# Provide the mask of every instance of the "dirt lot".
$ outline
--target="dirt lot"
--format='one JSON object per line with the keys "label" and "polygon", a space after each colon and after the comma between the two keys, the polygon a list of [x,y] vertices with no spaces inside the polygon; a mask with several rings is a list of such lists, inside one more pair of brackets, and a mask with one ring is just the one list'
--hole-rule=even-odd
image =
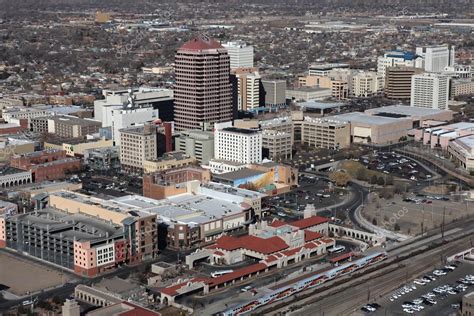
{"label": "dirt lot", "polygon": [[7,291],[15,295],[21,296],[26,295],[28,291],[33,293],[38,291],[56,286],[68,281],[70,278],[69,276],[46,266],[16,257],[11,254],[3,252],[0,252],[0,283],[11,288]]}
{"label": "dirt lot", "polygon": [[416,235],[421,233],[422,226],[424,231],[441,226],[444,217],[446,224],[455,220],[474,216],[474,202],[459,201],[447,200],[449,201],[438,200],[433,197],[428,196],[420,197],[422,196],[409,195],[404,198],[399,196],[393,198],[388,200],[379,198],[376,194],[372,194],[369,198],[369,203],[365,208],[363,212],[364,217],[373,223],[375,223],[379,226],[392,230],[399,227],[401,233],[411,235]]}

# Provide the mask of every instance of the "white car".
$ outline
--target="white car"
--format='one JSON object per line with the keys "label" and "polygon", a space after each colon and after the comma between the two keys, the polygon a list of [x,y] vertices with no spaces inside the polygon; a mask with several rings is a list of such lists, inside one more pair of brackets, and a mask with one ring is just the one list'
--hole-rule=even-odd
{"label": "white car", "polygon": [[425,281],[416,279],[413,283],[420,285],[424,285],[427,283]]}
{"label": "white car", "polygon": [[413,314],[415,312],[411,309],[404,308],[403,311],[409,314]]}

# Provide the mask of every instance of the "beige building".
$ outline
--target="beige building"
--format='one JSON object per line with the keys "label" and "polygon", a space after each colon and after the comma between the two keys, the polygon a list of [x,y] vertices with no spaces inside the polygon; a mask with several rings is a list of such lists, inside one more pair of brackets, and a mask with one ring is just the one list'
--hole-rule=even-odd
{"label": "beige building", "polygon": [[87,119],[83,119],[71,116],[55,116],[48,119],[48,133],[53,134],[60,137],[71,138],[84,138],[88,135],[98,133],[102,126],[101,122],[96,121]]}
{"label": "beige building", "polygon": [[452,99],[457,96],[465,95],[474,94],[474,81],[471,80],[473,79],[458,79],[456,80],[451,80],[450,93],[450,98]]}
{"label": "beige building", "polygon": [[30,153],[35,151],[35,141],[17,139],[13,138],[0,138],[0,163],[9,161],[13,155],[17,154],[21,154]]}
{"label": "beige building", "polygon": [[290,159],[292,158],[293,138],[291,133],[284,132],[280,132],[275,130],[264,130],[262,133],[262,145],[263,149],[268,150],[268,158],[275,161]]}
{"label": "beige building", "polygon": [[462,302],[461,315],[464,316],[474,316],[474,292],[471,292],[463,296]]}
{"label": "beige building", "polygon": [[121,141],[120,150],[120,160],[123,170],[133,173],[143,173],[145,160],[152,160],[157,158],[157,137],[156,126],[149,124],[143,125],[145,126],[132,127],[120,130],[120,137]]}
{"label": "beige building", "polygon": [[328,76],[311,76],[307,75],[309,76],[300,77],[299,82],[300,86],[307,87],[317,87],[322,88],[331,89],[332,97],[337,100],[344,100],[348,98],[349,94],[349,82],[346,80]]}
{"label": "beige building", "polygon": [[474,135],[469,135],[467,136],[460,137],[449,142],[448,148],[448,152],[457,165],[470,172],[474,172]]}
{"label": "beige building", "polygon": [[176,151],[174,152],[165,153],[162,157],[152,160],[144,160],[144,173],[152,173],[169,169],[185,167],[189,165],[196,164],[197,162],[196,158],[185,154],[181,152]]}
{"label": "beige building", "polygon": [[377,94],[382,88],[383,81],[381,77],[375,72],[360,72],[353,76],[352,81],[352,89],[351,94],[355,97],[369,97]]}
{"label": "beige building", "polygon": [[84,156],[86,150],[102,148],[111,147],[113,146],[113,140],[106,140],[105,138],[101,139],[89,140],[85,140],[80,138],[78,139],[70,139],[63,142],[59,140],[53,141],[54,140],[44,142],[44,149],[54,149],[65,150],[67,155],[72,157],[77,156]]}
{"label": "beige building", "polygon": [[302,143],[311,146],[323,148],[330,148],[334,149],[341,148],[347,148],[350,144],[350,124],[342,121],[334,121],[327,119],[306,117],[302,123],[301,136]]}
{"label": "beige building", "polygon": [[260,103],[260,86],[261,78],[256,68],[238,68],[233,71],[237,80],[237,102],[238,110],[242,111],[246,111],[254,109],[259,107]]}

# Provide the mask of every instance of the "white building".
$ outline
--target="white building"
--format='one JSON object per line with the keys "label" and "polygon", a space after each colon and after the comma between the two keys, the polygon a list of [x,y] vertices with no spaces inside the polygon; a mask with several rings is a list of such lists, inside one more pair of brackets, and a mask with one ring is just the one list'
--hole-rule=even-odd
{"label": "white building", "polygon": [[430,72],[441,72],[448,66],[454,66],[454,47],[449,48],[446,44],[441,46],[437,46],[417,47],[415,53],[423,58],[423,67],[425,71]]}
{"label": "white building", "polygon": [[401,51],[395,50],[397,51],[391,51],[387,52],[382,56],[378,57],[377,62],[377,73],[382,79],[383,82],[386,76],[386,69],[389,67],[413,67],[422,68],[422,58],[411,52],[405,51]]}
{"label": "white building", "polygon": [[411,106],[432,108],[437,109],[448,109],[449,87],[449,77],[445,75],[430,73],[426,73],[422,74],[412,76],[411,95]]}
{"label": "white building", "polygon": [[236,41],[232,42],[222,44],[226,49],[230,58],[230,68],[232,69],[243,68],[247,68],[254,67],[254,48],[241,41]]}
{"label": "white building", "polygon": [[380,77],[377,73],[373,72],[360,72],[353,76],[352,81],[352,87],[351,94],[355,97],[369,97],[377,94],[382,89],[383,85],[382,77]]}
{"label": "white building", "polygon": [[215,142],[214,146],[215,152],[214,156],[216,160],[222,160],[248,164],[251,163],[261,163],[262,159],[262,132],[259,130],[236,128],[232,126],[232,122],[228,122],[222,123],[215,124]]}

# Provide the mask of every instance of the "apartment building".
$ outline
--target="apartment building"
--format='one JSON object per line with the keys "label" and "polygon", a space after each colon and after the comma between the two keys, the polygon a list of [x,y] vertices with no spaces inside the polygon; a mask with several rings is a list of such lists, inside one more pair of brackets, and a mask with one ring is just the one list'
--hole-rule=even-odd
{"label": "apartment building", "polygon": [[147,160],[152,160],[157,158],[157,133],[156,126],[152,124],[147,124],[142,126],[132,127],[120,130],[120,137],[121,141],[120,152],[120,161],[123,169],[127,172],[140,174],[143,173],[144,167],[144,162]]}
{"label": "apartment building", "polygon": [[334,121],[330,119],[317,118],[305,117],[301,128],[301,142],[306,145],[321,148],[326,148],[335,149],[350,147],[350,125],[348,122],[338,121]]}
{"label": "apartment building", "polygon": [[411,106],[438,109],[448,109],[449,89],[449,80],[448,76],[434,73],[425,73],[423,74],[415,75],[412,77],[411,94]]}

